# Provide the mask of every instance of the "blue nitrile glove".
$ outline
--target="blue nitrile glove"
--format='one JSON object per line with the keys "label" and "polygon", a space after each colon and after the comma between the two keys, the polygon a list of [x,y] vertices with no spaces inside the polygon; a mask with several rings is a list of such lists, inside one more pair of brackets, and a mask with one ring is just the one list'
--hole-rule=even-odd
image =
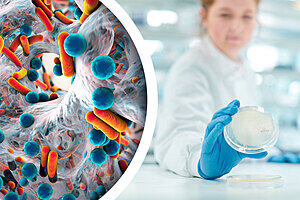
{"label": "blue nitrile glove", "polygon": [[212,120],[207,126],[204,140],[203,142],[201,156],[198,163],[198,172],[200,176],[206,179],[215,179],[220,177],[230,172],[232,168],[236,166],[242,159],[247,157],[259,159],[265,157],[267,154],[267,152],[263,152],[256,154],[247,154],[239,152],[230,147],[227,143],[224,137],[223,132],[224,127],[230,123],[232,119],[232,115],[236,114],[241,103],[237,100],[234,100],[226,107],[216,112],[213,116]]}
{"label": "blue nitrile glove", "polygon": [[282,153],[271,156],[268,160],[268,162],[283,163],[300,163],[300,155],[292,152],[285,152],[287,153]]}

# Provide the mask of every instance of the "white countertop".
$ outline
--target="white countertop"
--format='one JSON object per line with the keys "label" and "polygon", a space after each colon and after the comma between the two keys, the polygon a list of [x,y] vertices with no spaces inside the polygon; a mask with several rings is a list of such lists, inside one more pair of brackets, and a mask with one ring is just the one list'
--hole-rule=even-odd
{"label": "white countertop", "polygon": [[182,177],[171,172],[161,169],[158,165],[149,163],[143,164],[136,176],[123,193],[119,196],[118,200],[136,200],[134,199],[151,200],[162,199],[167,200],[172,199],[195,199],[199,200],[206,199],[234,200],[249,199],[270,199],[275,200],[280,199],[285,199],[289,200],[296,199],[300,199],[300,164],[283,164],[259,162],[254,164],[245,162],[246,163],[241,163],[236,167],[235,167],[229,175],[239,174],[262,173],[274,175],[280,175],[284,181],[282,187],[273,189],[268,188],[260,189],[243,189],[239,187],[237,188],[229,185],[226,180],[227,175],[218,180],[211,181],[198,178],[190,178]]}

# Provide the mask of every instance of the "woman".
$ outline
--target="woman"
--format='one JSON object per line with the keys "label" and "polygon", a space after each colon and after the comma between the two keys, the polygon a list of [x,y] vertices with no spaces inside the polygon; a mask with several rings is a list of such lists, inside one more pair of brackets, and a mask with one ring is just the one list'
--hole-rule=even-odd
{"label": "woman", "polygon": [[258,98],[255,86],[254,75],[239,55],[240,50],[249,42],[257,24],[257,8],[260,0],[202,0],[202,8],[200,12],[202,24],[206,31],[205,35],[200,40],[195,42],[191,47],[176,63],[172,68],[167,79],[166,83],[161,117],[159,121],[154,150],[156,159],[162,167],[173,171],[184,176],[196,176],[208,179],[214,179],[229,173],[244,157],[261,158],[266,156],[267,152],[249,155],[238,152],[231,148],[226,142],[223,135],[223,129],[231,120],[231,116],[236,113],[240,105],[258,105]]}

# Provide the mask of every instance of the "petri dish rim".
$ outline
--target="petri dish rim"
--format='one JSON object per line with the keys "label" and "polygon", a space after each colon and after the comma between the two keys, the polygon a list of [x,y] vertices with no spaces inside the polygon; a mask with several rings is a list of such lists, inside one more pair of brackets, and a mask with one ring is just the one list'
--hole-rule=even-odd
{"label": "petri dish rim", "polygon": [[235,142],[230,138],[227,130],[228,126],[224,127],[224,136],[225,140],[228,144],[230,146],[234,149],[240,152],[250,154],[254,154],[259,153],[265,151],[269,148],[275,145],[279,135],[279,128],[278,123],[274,116],[269,112],[264,109],[263,107],[257,106],[245,106],[240,108],[239,108],[238,112],[235,115],[243,111],[247,111],[251,110],[260,112],[268,115],[271,116],[273,122],[274,128],[274,133],[272,138],[267,142],[263,145],[259,147],[253,148],[255,147],[245,147]]}

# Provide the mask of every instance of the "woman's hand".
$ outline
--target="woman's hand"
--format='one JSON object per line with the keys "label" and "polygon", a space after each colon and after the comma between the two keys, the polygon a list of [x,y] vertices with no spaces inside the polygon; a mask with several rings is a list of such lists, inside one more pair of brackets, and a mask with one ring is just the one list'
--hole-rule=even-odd
{"label": "woman's hand", "polygon": [[215,179],[220,177],[230,172],[232,168],[236,166],[242,159],[246,157],[259,159],[265,157],[267,154],[267,152],[263,152],[256,154],[247,154],[239,152],[235,150],[227,144],[224,137],[223,132],[224,127],[230,123],[233,115],[237,113],[240,103],[238,100],[234,100],[226,107],[216,112],[213,116],[212,120],[207,126],[205,136],[202,147],[201,157],[198,163],[198,171],[200,176],[206,179]]}

